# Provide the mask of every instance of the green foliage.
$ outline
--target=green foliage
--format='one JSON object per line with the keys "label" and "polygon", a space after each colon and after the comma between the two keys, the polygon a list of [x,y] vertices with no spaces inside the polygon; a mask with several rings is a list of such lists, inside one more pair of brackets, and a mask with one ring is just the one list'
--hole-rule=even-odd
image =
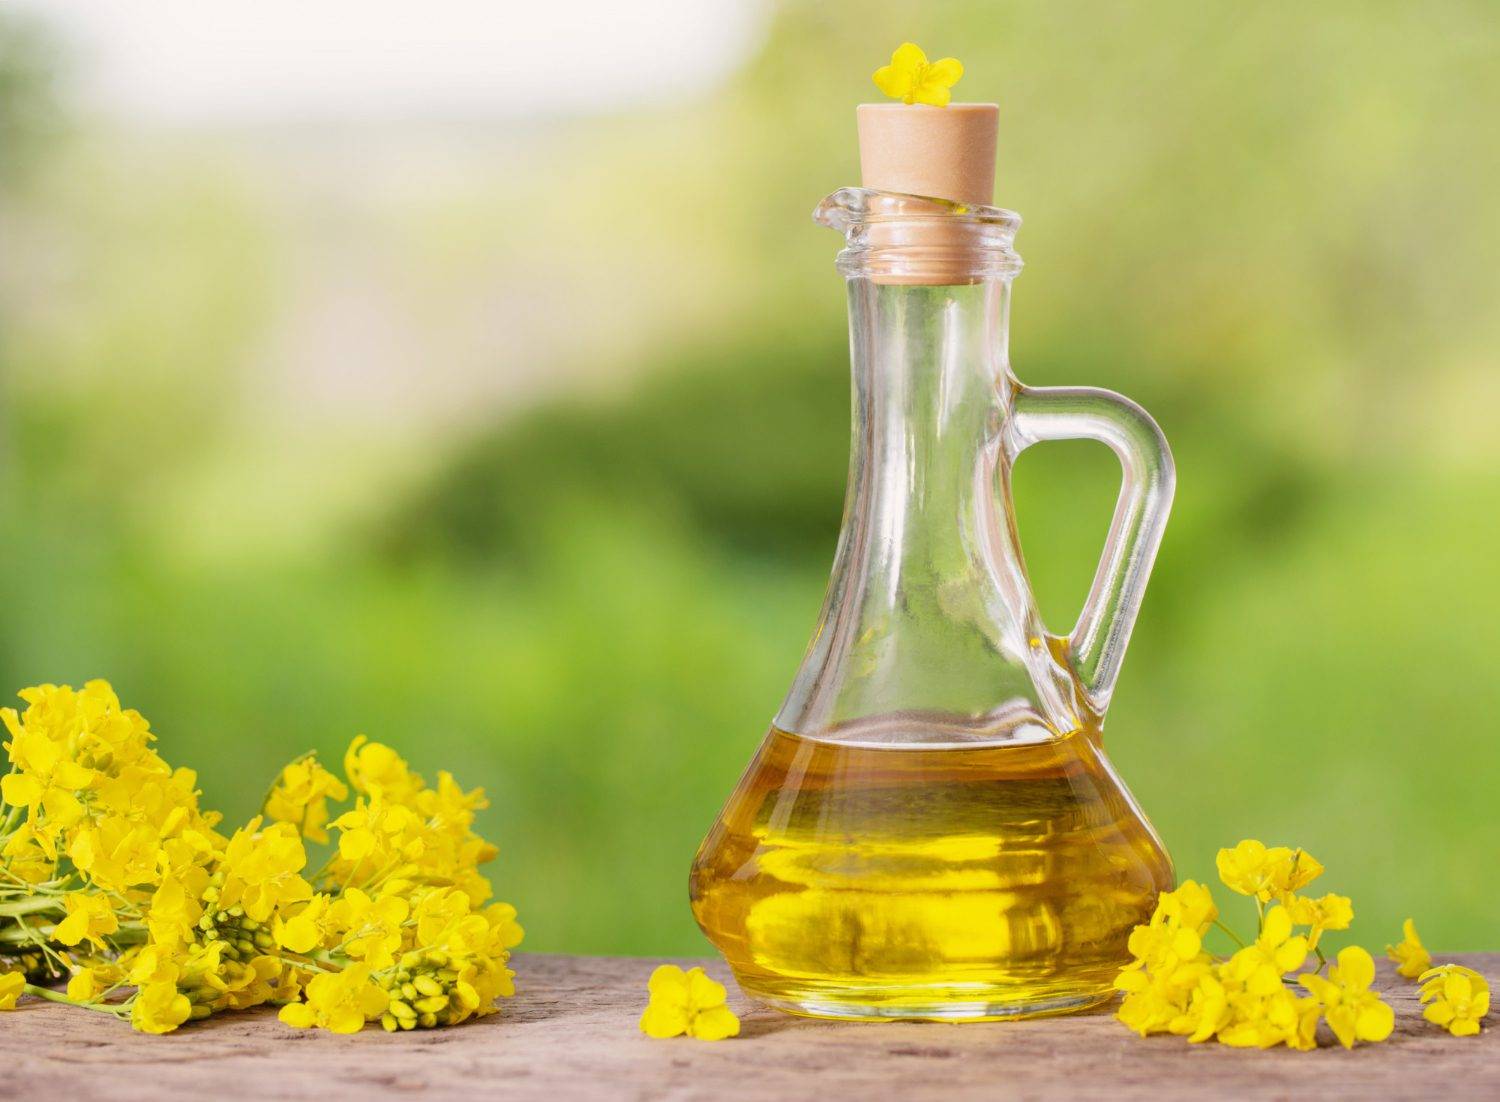
{"label": "green foliage", "polygon": [[630,501],[652,512],[659,524],[675,524],[731,552],[794,558],[825,557],[836,535],[847,460],[848,407],[847,353],[839,333],[822,340],[795,332],[791,337],[703,347],[677,356],[623,401],[554,403],[468,442],[439,473],[382,521],[382,541],[398,559],[426,553],[481,561],[523,555],[533,566],[554,554],[545,520],[565,500],[584,510],[602,501]]}
{"label": "green foliage", "polygon": [[[806,222],[814,201],[855,176],[850,114],[875,66],[905,37],[967,65],[959,97],[999,100],[1004,128],[999,200],[1025,213],[1012,349],[1023,380],[1115,386],[1152,409],[1175,447],[1180,493],[1108,727],[1110,753],[1189,876],[1211,877],[1213,849],[1247,835],[1306,846],[1329,866],[1328,887],[1359,899],[1356,936],[1379,946],[1411,909],[1437,950],[1476,947],[1492,937],[1500,745],[1485,725],[1500,708],[1500,592],[1494,350],[1500,343],[1500,174],[1487,107],[1500,91],[1500,22],[1491,6],[1177,2],[1140,6],[1069,2],[789,5],[741,77],[690,113],[608,121],[613,146],[582,130],[535,154],[552,205],[478,201],[413,255],[489,224],[500,250],[520,211],[543,211],[525,231],[548,242],[589,218],[586,258],[670,271],[715,259],[734,279],[709,307],[621,279],[610,302],[578,299],[580,325],[654,310],[667,319],[640,354],[648,369],[602,396],[567,394],[428,448],[413,479],[356,459],[350,469],[377,503],[357,515],[327,507],[312,537],[285,550],[241,499],[260,486],[276,523],[305,482],[325,489],[349,441],[334,431],[281,483],[264,466],[289,436],[252,367],[267,356],[290,232],[256,206],[254,186],[205,166],[122,182],[119,146],[71,151],[42,174],[30,214],[70,233],[79,279],[43,285],[67,307],[26,311],[12,270],[0,286],[5,510],[0,510],[0,687],[104,676],[153,720],[169,759],[201,763],[206,803],[245,815],[279,762],[310,746],[333,754],[361,730],[493,794],[482,828],[503,843],[497,875],[539,949],[657,953],[701,950],[684,901],[691,854],[779,704],[813,624],[838,524],[847,452],[848,382],[832,236]],[[1088,586],[1118,480],[1101,449],[1058,445],[1029,452],[1017,472],[1021,536],[1048,622],[1063,631]],[[4,112],[44,83],[45,65],[0,27],[0,162],[17,127]],[[567,166],[608,148],[617,190]],[[203,553],[183,516],[220,537]]]}

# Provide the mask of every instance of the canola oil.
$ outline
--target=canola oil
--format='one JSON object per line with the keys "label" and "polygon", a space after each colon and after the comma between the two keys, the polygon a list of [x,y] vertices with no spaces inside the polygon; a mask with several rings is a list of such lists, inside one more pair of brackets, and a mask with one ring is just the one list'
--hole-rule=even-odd
{"label": "canola oil", "polygon": [[857,745],[799,737],[773,728],[698,853],[690,886],[698,924],[726,957],[746,993],[790,1012],[845,1018],[995,1019],[1064,1012],[1108,999],[1113,978],[1127,958],[1126,942],[1133,925],[1149,920],[1157,895],[1174,882],[1169,857],[1099,748],[1097,732],[1083,731],[1018,745]]}

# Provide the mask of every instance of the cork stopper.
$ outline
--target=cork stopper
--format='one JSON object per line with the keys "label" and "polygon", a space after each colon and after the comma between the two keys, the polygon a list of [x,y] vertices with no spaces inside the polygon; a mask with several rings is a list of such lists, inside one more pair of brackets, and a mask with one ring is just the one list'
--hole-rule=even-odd
{"label": "cork stopper", "polygon": [[[973,206],[989,207],[993,200],[999,108],[993,104],[953,104],[943,107],[894,103],[858,105],[857,114],[863,188],[925,197]],[[983,276],[975,270],[975,228],[958,217],[887,217],[871,225],[868,235],[869,246],[912,259],[912,264],[870,276],[876,283],[930,285],[977,283]],[[874,210],[893,215],[904,207],[900,200],[876,199]]]}
{"label": "cork stopper", "polygon": [[899,103],[859,104],[857,118],[863,187],[940,198],[972,205],[993,204],[998,117],[996,104],[967,103],[936,107]]}

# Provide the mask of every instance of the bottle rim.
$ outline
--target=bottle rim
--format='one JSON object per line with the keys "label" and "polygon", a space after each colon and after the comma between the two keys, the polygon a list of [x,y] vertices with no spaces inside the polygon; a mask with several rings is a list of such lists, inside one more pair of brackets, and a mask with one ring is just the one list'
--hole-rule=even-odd
{"label": "bottle rim", "polygon": [[846,244],[837,259],[838,270],[848,278],[870,277],[879,281],[932,284],[968,283],[1015,277],[1023,265],[1012,244],[1021,223],[1021,215],[1007,209],[875,189],[848,187],[837,190],[821,201],[812,213],[815,223],[843,232]]}

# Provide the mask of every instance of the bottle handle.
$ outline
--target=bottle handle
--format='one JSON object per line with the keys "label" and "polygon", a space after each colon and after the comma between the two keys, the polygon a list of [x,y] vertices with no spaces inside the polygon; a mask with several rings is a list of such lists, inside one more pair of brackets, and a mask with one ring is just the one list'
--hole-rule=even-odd
{"label": "bottle handle", "polygon": [[1108,445],[1119,460],[1124,474],[1111,525],[1089,594],[1072,631],[1066,638],[1070,662],[1094,711],[1101,717],[1108,706],[1168,516],[1175,488],[1175,470],[1169,447],[1156,422],[1139,405],[1112,391],[1085,387],[1030,388],[1017,384],[1006,447],[1011,462],[1030,445],[1047,440],[1092,439]]}

